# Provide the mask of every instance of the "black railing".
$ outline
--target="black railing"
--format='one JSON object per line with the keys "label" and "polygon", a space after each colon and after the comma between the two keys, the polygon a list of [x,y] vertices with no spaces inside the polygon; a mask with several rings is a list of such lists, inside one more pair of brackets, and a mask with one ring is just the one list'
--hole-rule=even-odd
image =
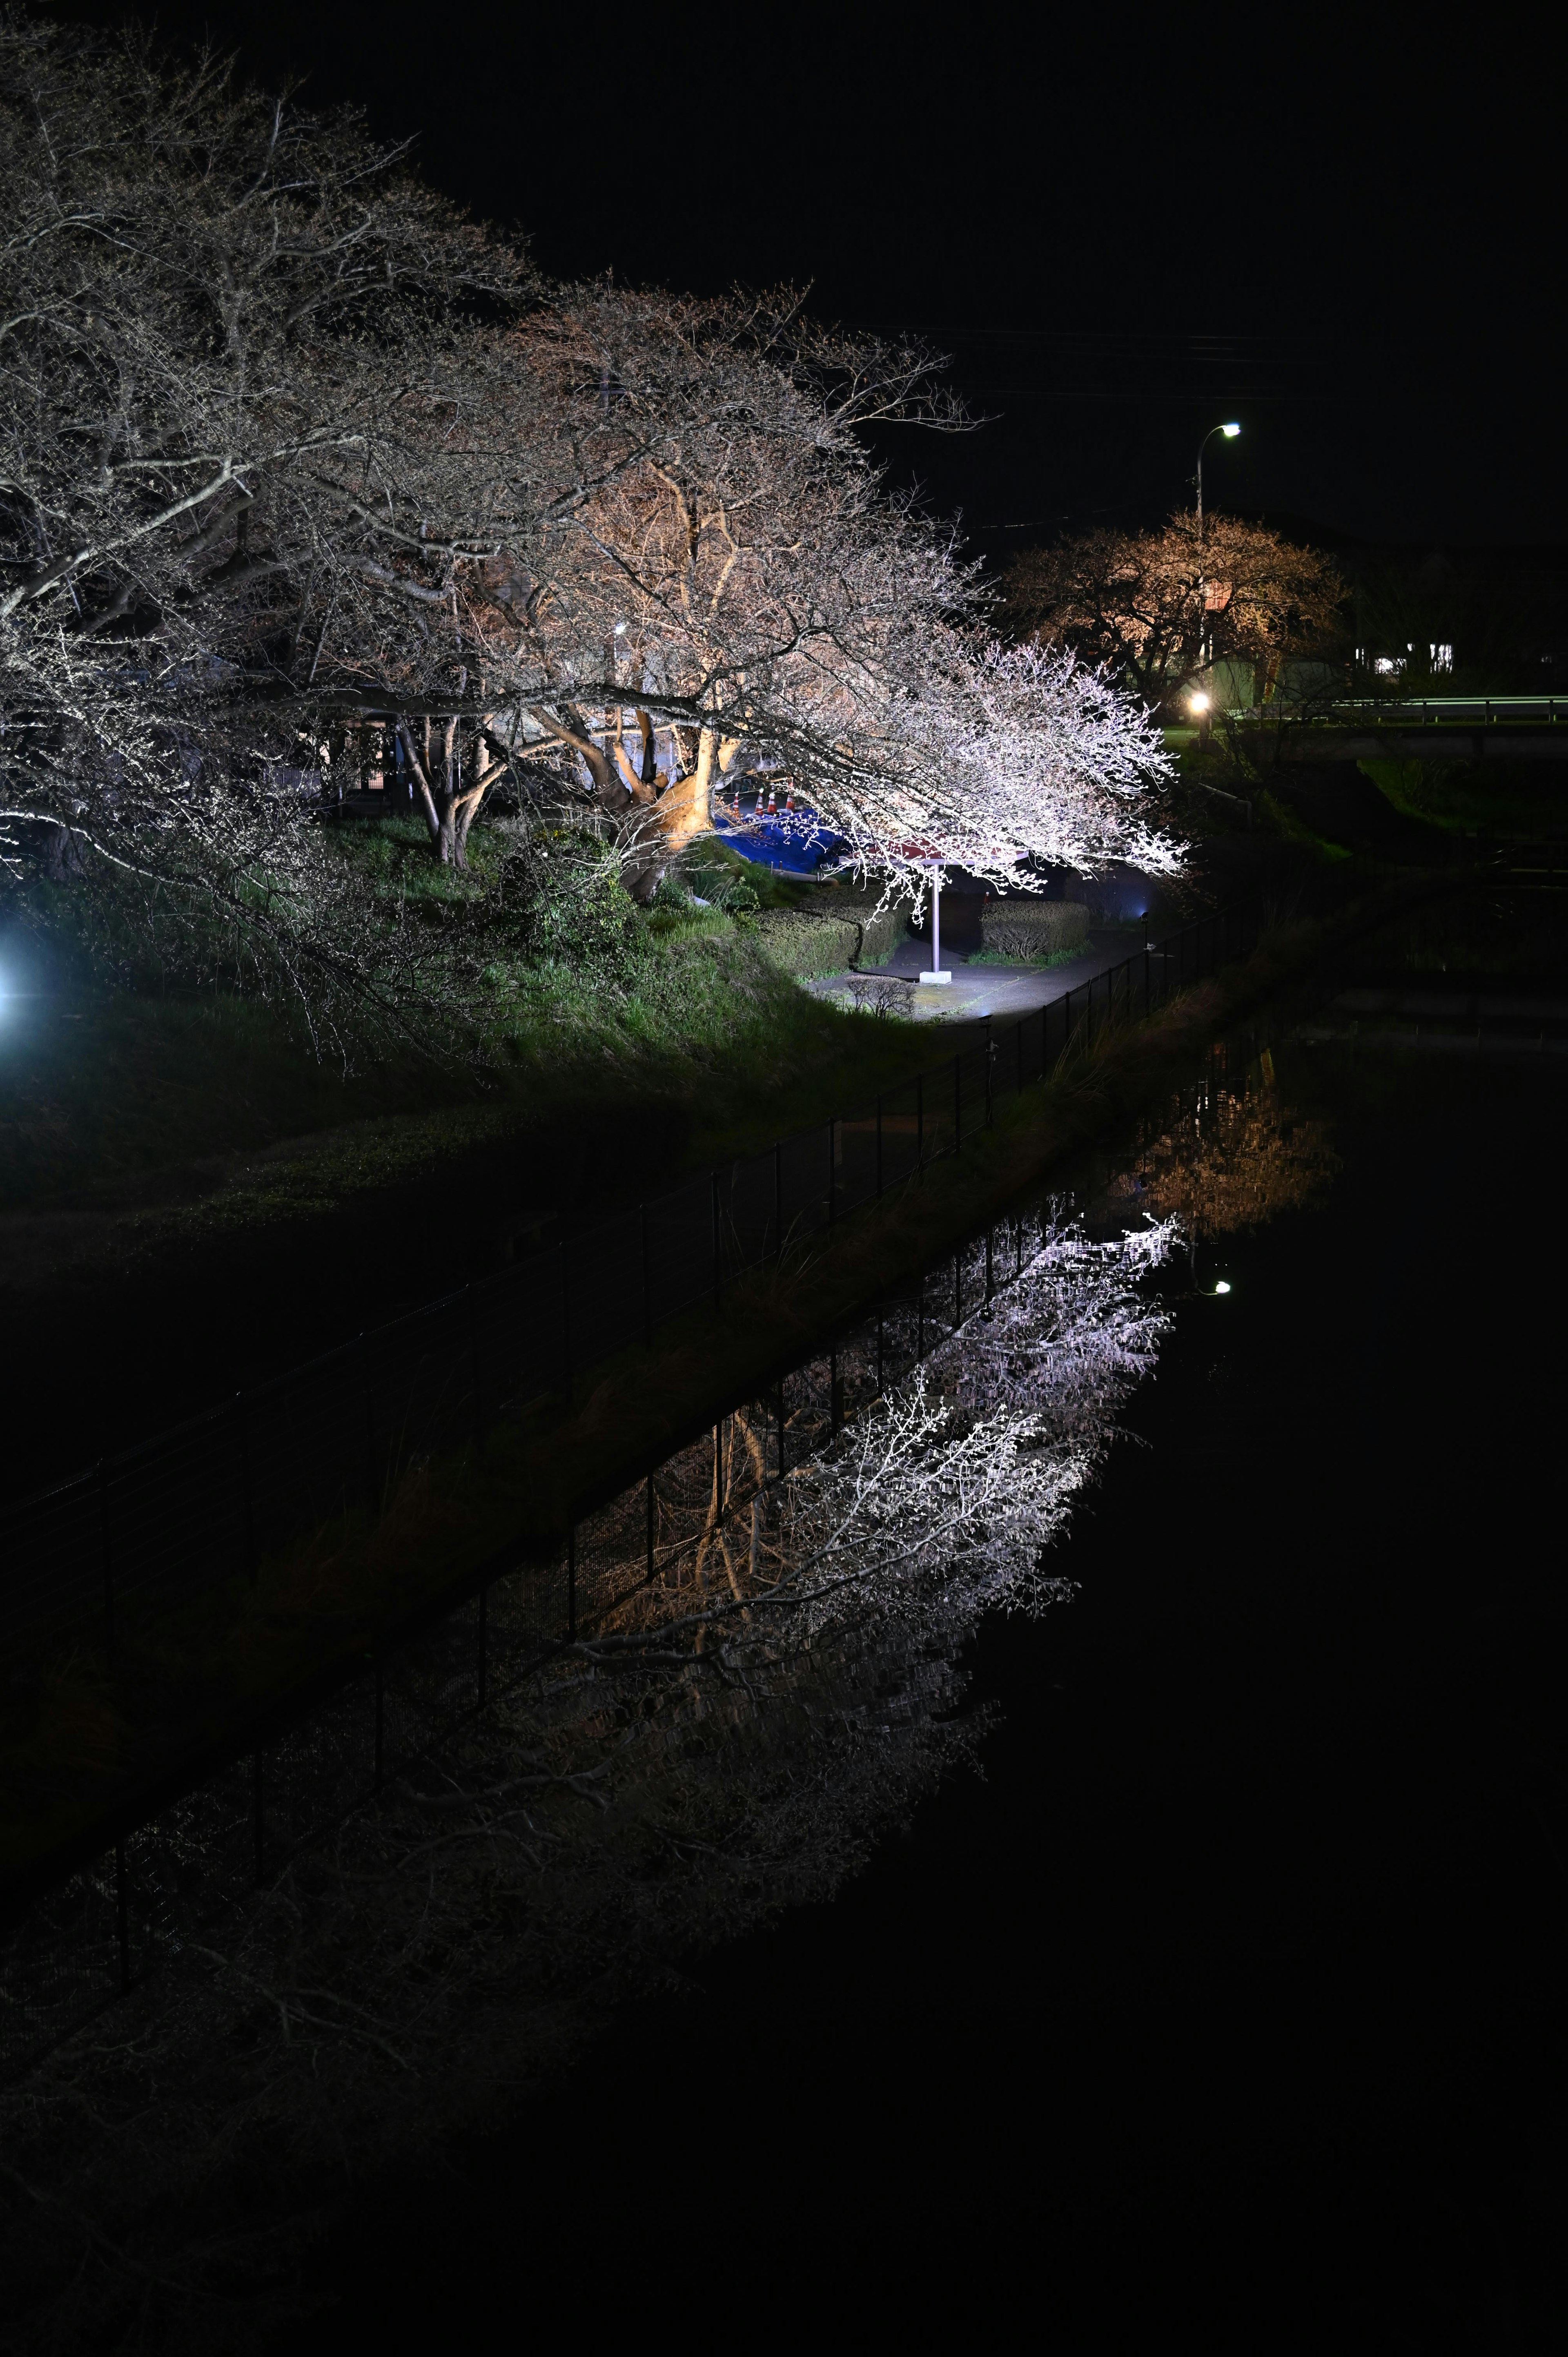
{"label": "black railing", "polygon": [[1204,918],[984,1037],[850,1118],[836,1117],[602,1220],[509,1270],[451,1293],[0,1512],[0,1642],[54,1621],[94,1622],[111,1655],[127,1627],[237,1577],[255,1581],[262,1560],[325,1520],[357,1510],[379,1513],[403,1469],[435,1448],[482,1435],[493,1415],[552,1394],[568,1397],[585,1371],[707,1299],[718,1304],[732,1282],[897,1188],[989,1125],[1000,1101],[1047,1075],[1063,1056],[1252,948],[1258,909],[1250,903]]}

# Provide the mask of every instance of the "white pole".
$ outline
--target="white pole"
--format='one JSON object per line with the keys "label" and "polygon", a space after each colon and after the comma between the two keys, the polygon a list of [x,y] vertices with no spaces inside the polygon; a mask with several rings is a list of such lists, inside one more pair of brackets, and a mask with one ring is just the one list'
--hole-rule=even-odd
{"label": "white pole", "polygon": [[940,899],[941,882],[941,867],[939,863],[932,867],[931,905],[932,920],[932,969],[918,975],[919,983],[923,985],[950,985],[952,978],[950,971],[942,971],[940,967]]}

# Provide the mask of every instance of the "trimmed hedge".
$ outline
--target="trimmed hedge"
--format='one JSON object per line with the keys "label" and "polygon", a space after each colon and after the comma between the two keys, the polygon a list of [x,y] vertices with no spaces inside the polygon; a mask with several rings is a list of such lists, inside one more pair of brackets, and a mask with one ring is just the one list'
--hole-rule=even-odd
{"label": "trimmed hedge", "polygon": [[876,965],[888,956],[908,930],[908,904],[898,903],[875,915],[878,894],[825,889],[813,895],[798,909],[765,909],[754,920],[761,944],[773,962],[798,978],[821,978],[840,974],[854,966]]}
{"label": "trimmed hedge", "polygon": [[868,912],[874,902],[868,904],[868,911],[863,921],[861,947],[856,963],[863,966],[877,965],[891,954],[908,931],[908,906],[904,901],[891,905],[877,917]]}
{"label": "trimmed hedge", "polygon": [[863,927],[854,917],[820,914],[809,910],[764,909],[753,920],[762,949],[773,963],[796,978],[817,978],[838,974],[847,969],[857,952]]}
{"label": "trimmed hedge", "polygon": [[880,893],[875,889],[826,888],[811,896],[803,905],[813,913],[833,919],[853,916],[859,927],[859,940],[853,962],[861,968],[881,963],[905,937],[908,928],[908,904],[901,899],[892,902],[877,915]]}
{"label": "trimmed hedge", "polygon": [[1084,944],[1088,932],[1090,910],[1082,904],[1021,898],[988,900],[982,905],[981,925],[983,948],[1002,956],[1025,962],[1043,962],[1075,952]]}

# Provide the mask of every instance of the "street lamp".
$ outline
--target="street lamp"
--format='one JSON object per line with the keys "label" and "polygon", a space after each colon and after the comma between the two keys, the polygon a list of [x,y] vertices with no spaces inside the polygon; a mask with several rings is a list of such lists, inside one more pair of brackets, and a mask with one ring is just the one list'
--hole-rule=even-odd
{"label": "street lamp", "polygon": [[[1201,546],[1204,534],[1203,493],[1203,454],[1208,441],[1218,433],[1229,441],[1238,437],[1241,430],[1239,422],[1226,422],[1212,427],[1201,439],[1197,456],[1197,518],[1198,541]],[[1207,627],[1207,583],[1200,583],[1199,640],[1199,661],[1212,665],[1211,643]],[[1200,720],[1201,739],[1206,746],[1208,740],[1208,706],[1205,699]]]}
{"label": "street lamp", "polygon": [[1203,454],[1208,441],[1216,434],[1222,435],[1227,440],[1237,438],[1242,431],[1239,423],[1230,422],[1214,426],[1202,439],[1198,447],[1197,465],[1197,511],[1198,536],[1201,541],[1203,531]]}

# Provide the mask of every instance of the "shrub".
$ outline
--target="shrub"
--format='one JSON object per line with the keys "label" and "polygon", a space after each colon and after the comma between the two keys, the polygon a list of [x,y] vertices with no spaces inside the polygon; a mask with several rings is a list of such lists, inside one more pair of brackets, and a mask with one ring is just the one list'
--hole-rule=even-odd
{"label": "shrub", "polygon": [[1073,952],[1083,946],[1089,929],[1089,909],[1082,904],[1061,901],[1045,901],[1020,898],[985,901],[981,919],[983,949],[1004,958],[1042,963]]}
{"label": "shrub", "polygon": [[534,828],[528,846],[531,891],[522,920],[522,938],[527,955],[533,961],[553,960],[625,981],[635,968],[639,914],[621,879],[619,865],[612,850],[590,832],[558,826]]}
{"label": "shrub", "polygon": [[798,978],[829,976],[848,968],[859,947],[862,929],[857,918],[800,910],[763,909],[754,920],[758,940],[768,957],[785,972]]}

